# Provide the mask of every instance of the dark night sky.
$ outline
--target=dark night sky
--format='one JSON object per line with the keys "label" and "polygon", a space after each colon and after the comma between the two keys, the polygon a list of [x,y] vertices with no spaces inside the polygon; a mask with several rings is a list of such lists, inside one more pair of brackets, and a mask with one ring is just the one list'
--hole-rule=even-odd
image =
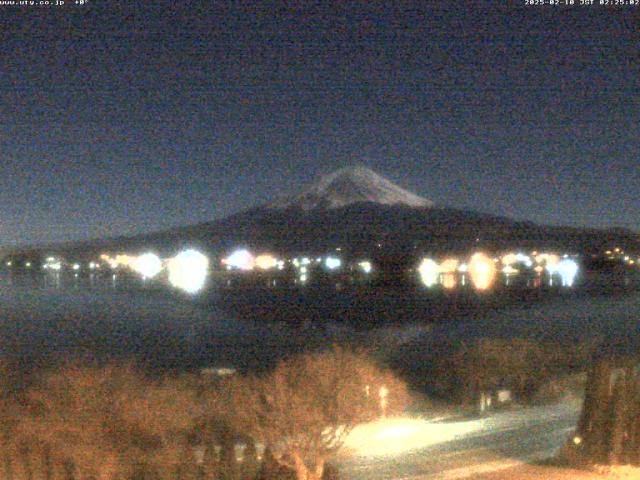
{"label": "dark night sky", "polygon": [[499,2],[454,2],[424,9],[368,6],[364,2],[334,9],[316,6],[316,2],[293,2],[289,9],[251,6],[254,2],[180,2],[184,7],[176,11],[163,2],[140,2],[136,8],[95,1],[84,7],[0,7],[0,246],[136,233],[215,219],[268,200],[344,165],[364,164],[405,187],[442,205],[475,209],[551,224],[628,227],[640,231],[640,7],[523,7],[517,7],[499,6]]}

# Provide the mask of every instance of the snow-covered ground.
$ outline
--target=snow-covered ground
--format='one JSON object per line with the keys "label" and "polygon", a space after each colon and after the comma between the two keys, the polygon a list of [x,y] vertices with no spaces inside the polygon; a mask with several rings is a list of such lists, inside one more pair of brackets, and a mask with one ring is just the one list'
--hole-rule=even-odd
{"label": "snow-covered ground", "polygon": [[413,480],[470,478],[478,474],[509,469],[536,460],[547,458],[560,448],[575,427],[580,407],[580,402],[565,402],[552,405],[517,409],[497,413],[484,418],[463,420],[456,419],[429,421],[418,418],[390,418],[357,427],[348,438],[339,461],[344,478],[351,480],[375,480],[382,479]]}
{"label": "snow-covered ground", "polygon": [[416,450],[456,440],[482,430],[488,419],[449,422],[428,420],[413,417],[395,417],[382,419],[366,424],[360,425],[351,432],[344,445],[342,455],[347,456],[376,457],[392,457]]}

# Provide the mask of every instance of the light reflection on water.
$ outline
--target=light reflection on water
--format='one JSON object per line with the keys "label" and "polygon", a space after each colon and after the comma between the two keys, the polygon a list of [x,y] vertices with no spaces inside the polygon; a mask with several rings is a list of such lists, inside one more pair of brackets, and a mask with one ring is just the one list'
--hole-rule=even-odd
{"label": "light reflection on water", "polygon": [[[328,344],[354,333],[345,326],[272,323],[239,319],[220,305],[188,300],[165,289],[124,276],[75,276],[71,275],[0,275],[0,354],[21,362],[45,363],[52,357],[78,354],[100,358],[131,358],[160,367],[181,367],[230,366],[242,368],[261,368],[287,353],[322,343]],[[574,338],[601,335],[609,344],[631,349],[640,333],[640,294],[635,293],[622,296],[567,297],[532,305],[518,305],[463,320],[441,323],[429,329],[420,343],[425,351],[446,340],[458,340],[484,336],[549,337],[570,342]],[[378,333],[358,337],[365,343]],[[412,325],[397,328],[398,334]]]}
{"label": "light reflection on water", "polygon": [[124,276],[89,276],[55,275],[18,276],[0,275],[0,354],[25,362],[39,362],[57,356],[78,355],[110,359],[131,358],[159,367],[196,367],[226,365],[251,367],[273,360],[274,344],[283,345],[285,349],[298,347],[290,341],[291,335],[270,326],[240,320],[214,306],[190,301],[165,289]]}

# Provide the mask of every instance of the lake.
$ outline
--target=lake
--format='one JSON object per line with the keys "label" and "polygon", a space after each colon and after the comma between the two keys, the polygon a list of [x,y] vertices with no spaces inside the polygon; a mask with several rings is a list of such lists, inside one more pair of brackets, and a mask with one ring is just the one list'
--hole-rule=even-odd
{"label": "lake", "polygon": [[424,321],[424,312],[415,311],[415,321],[369,329],[356,328],[349,323],[305,321],[301,322],[263,321],[255,315],[244,315],[226,305],[223,297],[215,301],[196,300],[173,293],[168,289],[125,277],[63,277],[56,279],[42,275],[29,276],[3,275],[0,279],[0,355],[26,367],[48,365],[62,358],[79,357],[86,361],[122,360],[129,359],[152,368],[184,369],[210,367],[232,367],[251,370],[269,366],[283,355],[340,341],[350,340],[377,349],[401,349],[410,344],[414,351],[417,347],[426,354],[447,341],[455,342],[481,336],[519,336],[533,338],[550,338],[566,342],[599,336],[613,349],[630,350],[637,348],[640,329],[640,294],[632,292],[602,295],[587,295],[570,292],[542,300],[505,304],[498,308],[481,310],[475,315],[453,313],[446,322],[430,323]]}

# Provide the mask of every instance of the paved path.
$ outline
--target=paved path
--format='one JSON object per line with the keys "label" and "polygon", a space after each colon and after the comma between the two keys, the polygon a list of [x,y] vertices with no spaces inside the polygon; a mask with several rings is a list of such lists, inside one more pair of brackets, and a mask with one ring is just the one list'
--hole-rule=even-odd
{"label": "paved path", "polygon": [[343,478],[350,480],[365,480],[390,479],[399,480],[454,479],[471,477],[479,474],[507,469],[531,461],[549,457],[562,445],[575,426],[579,412],[579,404],[575,402],[541,407],[525,408],[498,413],[486,418],[462,421],[442,421],[438,422],[406,419],[393,419],[364,426],[354,431],[346,445],[351,452],[343,454],[339,461]]}

